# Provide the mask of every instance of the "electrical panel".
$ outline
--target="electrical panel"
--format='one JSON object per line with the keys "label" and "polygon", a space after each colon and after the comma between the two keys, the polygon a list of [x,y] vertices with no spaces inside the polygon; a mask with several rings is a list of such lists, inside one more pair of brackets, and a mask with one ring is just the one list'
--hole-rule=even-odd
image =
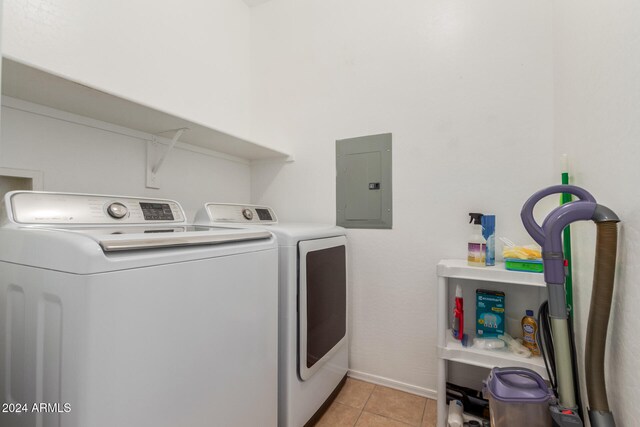
{"label": "electrical panel", "polygon": [[336,140],[336,195],[337,225],[349,228],[365,228],[388,229],[392,228],[392,133]]}

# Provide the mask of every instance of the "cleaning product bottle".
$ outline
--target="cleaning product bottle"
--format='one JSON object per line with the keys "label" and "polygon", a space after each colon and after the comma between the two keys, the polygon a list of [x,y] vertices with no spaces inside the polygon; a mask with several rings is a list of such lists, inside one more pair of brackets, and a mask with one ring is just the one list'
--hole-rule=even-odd
{"label": "cleaning product bottle", "polygon": [[472,224],[473,231],[468,241],[468,265],[473,266],[484,267],[486,258],[486,241],[482,234],[482,227],[481,222],[483,214],[479,213],[469,213],[470,218],[470,224]]}
{"label": "cleaning product bottle", "polygon": [[464,420],[463,419],[463,403],[459,400],[451,400],[449,403],[447,422],[449,427],[463,427]]}
{"label": "cleaning product bottle", "polygon": [[464,318],[463,299],[461,286],[457,284],[456,288],[455,301],[455,306],[453,314],[452,329],[452,333],[454,338],[458,340],[462,340],[464,333]]}
{"label": "cleaning product bottle", "polygon": [[481,219],[482,230],[482,234],[486,241],[486,266],[495,266],[495,215],[488,215],[484,214]]}
{"label": "cleaning product bottle", "polygon": [[536,356],[540,356],[540,351],[536,339],[538,326],[534,316],[533,310],[526,310],[526,316],[522,318],[523,340],[523,345],[531,351],[532,355]]}

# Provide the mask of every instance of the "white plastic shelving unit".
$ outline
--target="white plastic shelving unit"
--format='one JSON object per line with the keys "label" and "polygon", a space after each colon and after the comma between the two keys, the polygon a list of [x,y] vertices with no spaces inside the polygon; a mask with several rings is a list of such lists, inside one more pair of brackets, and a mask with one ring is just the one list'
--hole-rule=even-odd
{"label": "white plastic shelving unit", "polygon": [[[460,342],[454,339],[449,328],[449,315],[451,310],[449,298],[449,284],[452,279],[458,279],[456,283],[473,286],[483,282],[489,282],[509,285],[508,293],[517,292],[519,286],[536,287],[543,291],[546,286],[543,275],[539,273],[513,272],[505,269],[504,263],[496,262],[496,266],[488,267],[468,267],[466,260],[441,260],[437,266],[438,288],[438,417],[437,427],[446,427],[447,404],[446,399],[447,365],[449,361],[486,368],[515,366],[528,368],[534,370],[546,379],[547,375],[543,359],[539,357],[523,358],[517,356],[505,349],[501,350],[482,350],[469,347],[463,347]],[[475,310],[475,300],[472,304],[467,303],[466,310]],[[466,326],[465,331],[470,330]]]}

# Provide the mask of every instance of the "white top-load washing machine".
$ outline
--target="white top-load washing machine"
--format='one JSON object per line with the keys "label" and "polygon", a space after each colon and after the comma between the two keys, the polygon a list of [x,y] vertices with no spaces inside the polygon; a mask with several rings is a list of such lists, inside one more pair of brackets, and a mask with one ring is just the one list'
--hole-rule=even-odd
{"label": "white top-load washing machine", "polygon": [[278,301],[277,244],[270,232],[188,226],[181,205],[171,200],[55,193],[15,192],[5,195],[0,233],[0,374],[4,409],[0,416],[0,426],[121,427],[275,426],[277,422],[277,308]]}
{"label": "white top-load washing machine", "polygon": [[208,203],[198,212],[195,220],[197,224],[271,231],[276,235],[279,247],[279,383],[278,425],[282,427],[301,427],[316,420],[344,383],[348,369],[347,286],[346,251],[347,242],[343,228],[330,225],[308,224],[279,224],[273,209],[261,206]]}

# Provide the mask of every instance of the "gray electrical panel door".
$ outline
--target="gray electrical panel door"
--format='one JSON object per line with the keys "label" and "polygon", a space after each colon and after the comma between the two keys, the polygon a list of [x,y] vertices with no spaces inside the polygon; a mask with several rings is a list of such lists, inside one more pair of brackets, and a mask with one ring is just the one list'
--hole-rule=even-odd
{"label": "gray electrical panel door", "polygon": [[336,165],[337,169],[336,188],[337,225],[349,228],[377,228],[388,229],[392,228],[392,188],[391,184],[392,168],[392,134],[388,133],[340,140],[336,141]]}

